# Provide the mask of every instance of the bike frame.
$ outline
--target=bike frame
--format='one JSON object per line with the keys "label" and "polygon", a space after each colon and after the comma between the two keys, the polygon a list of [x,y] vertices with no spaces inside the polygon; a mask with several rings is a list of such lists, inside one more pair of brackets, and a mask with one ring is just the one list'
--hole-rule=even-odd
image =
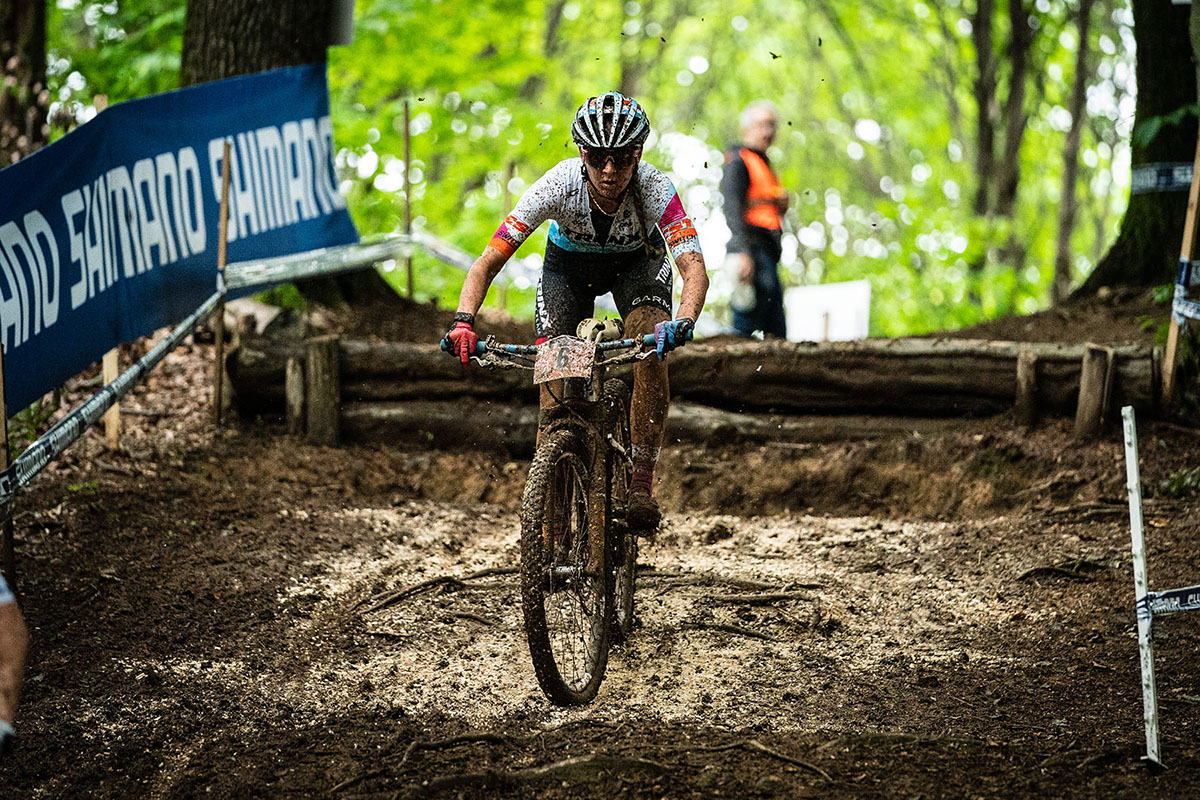
{"label": "bike frame", "polygon": [[[595,342],[596,354],[590,378],[568,377],[560,380],[563,391],[544,423],[544,431],[548,432],[565,427],[574,431],[588,443],[589,457],[589,560],[591,564],[604,565],[604,548],[610,545],[611,501],[609,459],[616,457],[629,459],[631,454],[615,452],[618,448],[605,431],[605,410],[599,402],[606,371],[611,367],[640,360],[653,355],[654,351],[641,349],[655,345],[653,333],[644,337]],[[474,359],[483,366],[509,368],[534,368],[525,358],[540,354],[543,345],[500,344],[491,337],[478,343]],[[443,340],[443,350],[448,346]]]}

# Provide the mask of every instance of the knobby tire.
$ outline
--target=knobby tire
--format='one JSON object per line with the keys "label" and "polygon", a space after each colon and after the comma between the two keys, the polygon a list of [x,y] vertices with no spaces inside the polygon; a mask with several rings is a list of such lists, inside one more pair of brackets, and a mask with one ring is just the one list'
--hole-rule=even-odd
{"label": "knobby tire", "polygon": [[[577,493],[583,488],[583,508],[593,507],[585,494],[591,489],[586,470],[590,460],[585,440],[565,428],[543,435],[534,457],[522,501],[521,568],[522,602],[526,635],[537,681],[549,699],[557,705],[582,705],[594,699],[607,667],[613,599],[609,548],[603,548],[605,564],[587,565],[582,578],[558,580],[552,577],[551,566],[578,563],[563,559],[563,552],[571,549],[560,544],[556,561],[556,525],[566,518],[570,531],[562,536],[587,553],[586,538],[581,542],[572,537],[589,534],[586,513],[579,525]],[[578,606],[576,618],[563,621],[563,607],[574,609]],[[578,654],[573,643],[575,626],[583,634]],[[570,641],[570,653],[562,652]],[[563,501],[573,501],[569,509]],[[556,613],[547,614],[548,605]]]}

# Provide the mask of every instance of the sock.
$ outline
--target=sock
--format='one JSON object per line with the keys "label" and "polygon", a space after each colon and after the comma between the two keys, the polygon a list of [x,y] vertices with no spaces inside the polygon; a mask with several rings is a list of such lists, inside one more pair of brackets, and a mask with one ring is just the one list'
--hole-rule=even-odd
{"label": "sock", "polygon": [[658,448],[651,448],[635,444],[632,449],[632,462],[631,491],[642,491],[651,496],[653,495],[653,475],[658,455]]}

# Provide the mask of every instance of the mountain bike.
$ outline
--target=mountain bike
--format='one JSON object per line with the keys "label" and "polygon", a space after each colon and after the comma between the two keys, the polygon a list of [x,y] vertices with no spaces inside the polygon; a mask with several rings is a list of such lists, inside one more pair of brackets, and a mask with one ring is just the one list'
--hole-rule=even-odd
{"label": "mountain bike", "polygon": [[561,380],[562,397],[539,417],[538,442],[522,499],[521,520],[521,582],[524,625],[536,677],[544,693],[556,705],[582,705],[594,698],[604,677],[611,642],[622,642],[633,629],[637,541],[626,521],[632,464],[629,422],[630,385],[620,378],[606,376],[607,369],[653,356],[654,337],[606,339],[603,333],[597,337],[561,336],[539,345],[500,344],[491,337],[479,343],[473,360],[488,367],[532,369],[537,384]]}

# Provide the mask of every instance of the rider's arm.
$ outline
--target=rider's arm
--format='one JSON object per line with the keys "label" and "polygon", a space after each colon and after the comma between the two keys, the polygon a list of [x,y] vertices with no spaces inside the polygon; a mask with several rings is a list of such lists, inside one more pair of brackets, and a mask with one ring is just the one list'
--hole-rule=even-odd
{"label": "rider's arm", "polygon": [[694,320],[698,318],[704,305],[709,283],[703,255],[696,251],[682,252],[676,259],[676,266],[683,279],[682,294],[677,314],[678,318],[688,317]]}
{"label": "rider's arm", "polygon": [[500,225],[489,244],[470,269],[464,282],[457,311],[473,315],[477,313],[493,280],[508,260],[535,229],[545,220],[552,217],[563,194],[562,188],[565,172],[570,169],[570,162],[564,160],[541,177],[521,196],[516,206]]}
{"label": "rider's arm", "polygon": [[508,260],[510,256],[490,244],[476,260],[469,270],[462,287],[457,311],[475,315],[478,311],[492,282]]}

